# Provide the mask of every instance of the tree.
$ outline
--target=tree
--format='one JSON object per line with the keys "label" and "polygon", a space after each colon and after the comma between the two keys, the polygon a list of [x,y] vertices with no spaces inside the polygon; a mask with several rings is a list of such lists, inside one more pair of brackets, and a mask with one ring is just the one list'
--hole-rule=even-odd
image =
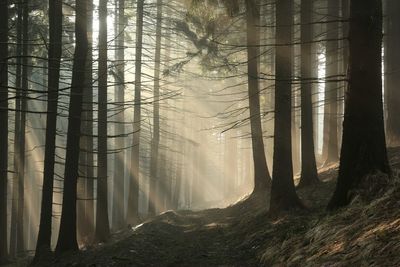
{"label": "tree", "polygon": [[352,190],[372,185],[368,183],[368,176],[377,172],[391,174],[387,156],[383,116],[382,89],[381,64],[382,26],[382,4],[380,0],[351,0],[350,5],[349,48],[350,57],[349,66],[349,86],[346,98],[343,128],[343,140],[340,161],[339,174],[336,188],[327,209],[334,209],[348,204],[352,198]]}
{"label": "tree", "polygon": [[87,242],[92,242],[94,237],[95,228],[94,209],[94,167],[93,144],[93,15],[94,9],[93,0],[87,0],[87,20],[88,50],[86,63],[85,88],[85,99],[86,105],[84,105],[86,112],[86,128],[88,137],[85,142],[86,146],[86,165],[85,172],[87,179],[86,178],[85,197],[85,227],[82,235],[86,238]]}
{"label": "tree", "polygon": [[296,193],[293,178],[292,156],[291,145],[291,124],[292,90],[291,86],[293,53],[292,48],[293,0],[282,0],[276,2],[276,38],[279,42],[276,48],[276,65],[275,106],[274,152],[273,159],[273,167],[270,208],[272,213],[303,207]]}
{"label": "tree", "polygon": [[0,2],[0,123],[2,126],[0,129],[0,236],[3,236],[0,240],[0,264],[5,262],[7,257],[7,244],[8,246],[7,237],[7,190],[8,168],[8,61],[8,33],[9,35],[8,26],[8,1],[6,0]]}
{"label": "tree", "polygon": [[400,82],[400,77],[399,73],[400,65],[400,54],[398,50],[400,43],[400,21],[398,13],[400,9],[400,2],[395,0],[386,0],[386,14],[385,47],[385,91],[386,95],[385,97],[387,105],[387,138],[389,146],[396,146],[400,145],[400,121],[398,117],[400,105],[400,91],[398,87]]}
{"label": "tree", "polygon": [[74,57],[73,69],[69,108],[67,142],[64,179],[63,200],[59,236],[55,252],[59,254],[67,251],[78,250],[76,224],[76,211],[77,189],[78,170],[79,160],[79,146],[82,106],[83,93],[85,86],[85,75],[86,69],[85,65],[86,61],[88,47],[87,34],[87,1],[77,1],[76,4],[75,30],[76,42]]}
{"label": "tree", "polygon": [[312,37],[313,33],[312,28],[312,22],[313,0],[301,0],[301,76],[302,80],[301,89],[301,176],[299,186],[306,186],[319,181],[318,178],[314,148],[313,125],[312,89],[312,74],[313,76],[312,67]]}
{"label": "tree", "polygon": [[96,227],[95,238],[97,242],[105,242],[109,237],[110,232],[109,228],[108,209],[108,197],[107,174],[107,128],[107,79],[108,75],[107,66],[107,0],[100,0],[99,5],[99,58],[98,83],[99,87],[98,100],[99,105],[98,118],[98,150],[97,185]]}
{"label": "tree", "polygon": [[328,18],[327,31],[326,54],[326,73],[325,100],[324,123],[324,129],[323,156],[325,156],[325,164],[333,163],[338,161],[338,122],[337,118],[338,104],[338,83],[336,78],[338,71],[338,60],[339,40],[338,42],[339,34],[339,24],[337,18],[339,17],[340,3],[336,0],[328,0]]}
{"label": "tree", "polygon": [[258,81],[259,75],[258,64],[260,36],[258,25],[260,25],[259,2],[255,0],[246,0],[246,14],[247,36],[247,55],[248,59],[247,63],[248,77],[248,91],[250,115],[252,146],[254,166],[254,188],[253,193],[257,195],[260,194],[264,194],[271,187],[271,179],[267,165],[265,153],[261,121],[259,79]]}
{"label": "tree", "polygon": [[25,165],[26,160],[25,151],[26,123],[27,101],[27,94],[29,83],[28,78],[29,58],[29,10],[28,1],[26,0],[18,4],[17,40],[19,39],[22,44],[17,46],[17,56],[21,56],[21,59],[17,63],[16,87],[18,91],[16,95],[17,100],[16,103],[15,122],[14,137],[14,172],[13,195],[10,241],[10,256],[15,257],[17,253],[25,250],[24,231],[24,225],[25,177]]}
{"label": "tree", "polygon": [[15,258],[17,247],[17,234],[18,220],[17,216],[18,206],[18,201],[19,181],[18,183],[19,175],[19,157],[20,159],[19,150],[20,152],[19,145],[20,145],[18,141],[20,134],[20,119],[21,103],[22,61],[22,53],[23,33],[22,29],[23,21],[23,2],[21,2],[16,5],[17,12],[16,27],[16,39],[17,43],[15,53],[15,54],[17,56],[16,63],[15,87],[16,87],[15,99],[14,134],[14,155],[13,159],[14,163],[14,168],[12,188],[11,220],[10,231],[10,256]]}
{"label": "tree", "polygon": [[[161,203],[161,196],[157,194],[157,186],[160,189],[160,182],[157,176],[159,165],[159,155],[160,133],[160,76],[161,54],[161,45],[162,13],[162,0],[157,0],[157,12],[156,35],[155,64],[154,71],[154,89],[153,112],[153,136],[151,146],[150,188],[149,197],[149,214],[155,215],[156,211],[159,210]],[[166,179],[163,176],[162,179]],[[160,193],[161,193],[159,189],[158,191]]]}
{"label": "tree", "polygon": [[56,131],[57,121],[58,93],[59,88],[60,64],[62,49],[62,0],[49,1],[49,40],[48,63],[48,90],[47,109],[46,130],[45,157],[42,192],[41,211],[38,238],[36,246],[35,260],[36,262],[41,255],[51,252],[52,215],[54,174],[55,154]]}
{"label": "tree", "polygon": [[122,150],[125,145],[125,140],[123,137],[125,133],[124,120],[124,112],[125,70],[125,26],[127,23],[125,13],[125,0],[118,0],[118,12],[116,30],[117,35],[116,42],[117,46],[116,57],[116,82],[117,84],[115,88],[116,101],[120,106],[121,109],[116,116],[117,122],[118,123],[115,128],[117,138],[116,141],[116,149],[118,150],[115,155],[114,169],[115,171],[114,176],[113,199],[113,212],[112,217],[113,221],[112,224],[114,229],[122,229],[125,223],[124,216],[124,203],[125,199],[124,190],[124,174],[125,152]]}
{"label": "tree", "polygon": [[143,34],[143,22],[144,0],[137,0],[136,23],[136,42],[135,65],[135,85],[134,108],[133,135],[130,170],[129,181],[130,181],[128,197],[127,223],[133,225],[137,224],[140,221],[138,212],[139,200],[139,156],[141,119],[141,88],[142,84],[141,80],[142,72],[142,56]]}

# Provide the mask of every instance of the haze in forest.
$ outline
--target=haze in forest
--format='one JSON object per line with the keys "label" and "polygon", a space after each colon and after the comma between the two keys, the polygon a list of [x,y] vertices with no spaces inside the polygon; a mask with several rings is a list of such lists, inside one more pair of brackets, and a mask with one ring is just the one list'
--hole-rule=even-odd
{"label": "haze in forest", "polygon": [[[210,231],[216,225],[228,230],[222,236],[228,252],[230,232],[237,239],[236,227],[248,219],[250,225],[262,217],[268,224],[279,216],[288,219],[331,212],[338,216],[360,196],[365,202],[364,208],[397,189],[398,167],[395,161],[400,138],[400,122],[397,118],[400,99],[398,83],[400,24],[397,14],[400,4],[395,0],[233,0],[135,0],[51,0],[2,0],[0,7],[0,263],[16,264],[19,260],[39,266],[52,266],[54,259],[64,259],[65,252],[90,251],[76,258],[89,260],[91,249],[105,243],[106,249],[119,242],[126,242],[139,231],[147,236],[146,228],[169,232],[160,226],[161,221],[183,229],[187,224],[194,232],[206,228],[204,239],[221,237]],[[216,252],[215,265],[249,266],[256,264],[272,265],[265,253],[244,250],[242,257]],[[131,262],[125,266],[169,265],[155,256],[145,263]],[[170,266],[215,266],[209,262],[181,261]],[[246,229],[246,239],[253,229]],[[387,222],[393,229],[399,225]]]}

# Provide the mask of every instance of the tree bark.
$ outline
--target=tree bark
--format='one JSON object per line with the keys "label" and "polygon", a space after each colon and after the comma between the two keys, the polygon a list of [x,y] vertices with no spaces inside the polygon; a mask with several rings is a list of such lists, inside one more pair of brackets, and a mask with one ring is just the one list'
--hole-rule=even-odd
{"label": "tree bark", "polygon": [[10,229],[10,249],[9,253],[11,258],[15,257],[17,248],[17,234],[18,220],[17,215],[18,207],[19,167],[19,157],[20,159],[19,150],[19,141],[18,141],[20,134],[20,117],[21,103],[22,61],[23,25],[23,6],[22,2],[16,5],[17,12],[16,31],[17,36],[16,37],[17,42],[15,55],[17,56],[16,63],[16,72],[15,85],[16,89],[15,98],[16,96],[15,103],[14,142],[14,155],[13,159],[14,165],[13,181],[12,186],[11,222]]}
{"label": "tree bark", "polygon": [[247,36],[247,54],[248,60],[247,64],[248,74],[248,94],[249,98],[250,120],[254,169],[254,188],[253,193],[257,195],[260,194],[265,194],[271,186],[271,179],[267,165],[265,153],[262,129],[261,120],[259,78],[258,62],[259,52],[260,37],[258,25],[260,25],[259,2],[255,0],[246,0],[246,14]]}
{"label": "tree bark", "polygon": [[398,51],[400,44],[400,19],[399,15],[400,7],[400,2],[395,0],[386,0],[386,18],[385,45],[385,87],[387,106],[387,140],[389,146],[400,146],[400,121],[398,117],[400,112],[400,92],[399,88],[400,80],[400,52]]}
{"label": "tree bark", "polygon": [[58,97],[60,70],[60,65],[62,50],[62,22],[63,18],[62,9],[62,0],[49,1],[49,40],[48,63],[48,94],[47,105],[45,150],[44,167],[42,193],[41,210],[39,230],[37,242],[34,262],[46,254],[50,253],[51,249],[52,217],[54,175],[55,153],[56,131],[57,119]]}
{"label": "tree bark", "polygon": [[314,142],[313,110],[312,103],[312,78],[313,74],[312,67],[312,58],[313,60],[312,52],[313,28],[312,24],[313,0],[302,0],[301,3],[301,74],[302,81],[301,88],[301,176],[299,186],[306,186],[318,182],[318,175],[316,165]]}
{"label": "tree bark", "polygon": [[100,0],[99,5],[99,58],[98,83],[99,87],[98,98],[99,107],[98,114],[98,155],[97,178],[96,226],[95,236],[96,242],[104,242],[108,240],[110,234],[108,212],[108,194],[107,177],[108,173],[107,158],[107,80],[108,73],[107,68],[107,58],[108,54],[107,47],[107,0]]}
{"label": "tree bark", "polygon": [[125,14],[125,0],[118,0],[118,15],[116,28],[117,37],[116,41],[117,45],[116,58],[116,82],[117,84],[115,88],[116,101],[119,105],[120,110],[116,116],[117,124],[115,127],[116,135],[119,135],[115,142],[116,149],[118,150],[115,155],[114,169],[115,171],[114,176],[113,199],[113,212],[112,216],[113,220],[112,225],[113,225],[113,229],[118,230],[123,228],[125,224],[124,220],[125,198],[124,190],[125,172],[124,173],[125,167],[124,165],[125,161],[125,151],[121,149],[125,148],[125,137],[123,137],[125,133],[125,127],[124,123],[125,118],[124,114],[125,106],[124,108],[125,74],[125,26],[127,22]]}
{"label": "tree bark", "polygon": [[292,88],[291,87],[293,53],[292,46],[293,0],[281,0],[276,2],[276,39],[280,43],[276,48],[276,74],[275,97],[275,118],[274,141],[273,174],[271,193],[270,212],[275,213],[292,209],[303,207],[296,193],[293,179],[291,129]]}
{"label": "tree bark", "polygon": [[337,79],[338,70],[339,40],[338,42],[339,34],[339,23],[335,21],[339,18],[339,12],[340,8],[338,0],[328,0],[328,19],[327,30],[326,57],[326,72],[325,103],[326,107],[324,117],[324,133],[328,135],[324,138],[324,142],[326,154],[325,153],[326,159],[325,164],[333,163],[338,161],[338,93],[339,91]]}
{"label": "tree bark", "polygon": [[16,253],[22,253],[25,249],[24,226],[25,193],[25,176],[26,156],[25,152],[26,136],[26,122],[27,100],[27,93],[29,84],[28,79],[28,75],[29,61],[28,57],[29,49],[29,34],[28,30],[29,22],[29,10],[28,1],[26,0],[22,3],[22,43],[22,61],[21,90],[20,111],[18,112],[19,116],[19,128],[16,135],[17,139],[13,141],[18,143],[17,148],[18,150],[17,155],[18,171],[16,172],[17,176],[18,190],[16,230]]}
{"label": "tree bark", "polygon": [[8,56],[8,32],[9,34],[8,25],[8,1],[6,0],[0,2],[0,123],[2,126],[0,129],[0,236],[3,236],[0,240],[0,264],[5,263],[8,255],[7,246],[8,245],[7,238],[7,190],[8,168],[8,64],[7,60]]}
{"label": "tree bark", "polygon": [[349,36],[350,44],[349,48],[350,58],[349,66],[350,76],[349,87],[346,98],[343,128],[343,141],[340,160],[339,174],[336,189],[328,205],[328,209],[334,209],[348,204],[352,198],[352,190],[365,186],[366,177],[379,171],[390,175],[390,168],[388,162],[384,129],[382,94],[381,59],[382,31],[382,4],[380,0],[352,0],[350,6],[350,23]]}
{"label": "tree bark", "polygon": [[82,234],[88,243],[93,242],[95,230],[94,207],[94,166],[93,122],[93,15],[94,9],[93,0],[86,0],[87,4],[87,17],[86,21],[87,25],[88,49],[86,63],[85,90],[84,94],[86,102],[86,129],[88,137],[86,141],[86,174],[87,176],[85,188],[85,227]]}
{"label": "tree bark", "polygon": [[161,53],[161,45],[162,13],[162,0],[157,0],[157,7],[156,40],[155,57],[154,80],[154,89],[153,112],[153,134],[151,146],[150,188],[149,197],[149,214],[154,215],[156,214],[157,210],[160,210],[162,200],[161,195],[157,195],[157,188],[161,188],[159,179],[166,179],[166,177],[157,177],[159,165],[159,155],[160,133],[160,75]]}
{"label": "tree bark", "polygon": [[142,69],[142,56],[143,34],[143,22],[144,0],[137,0],[136,27],[136,43],[135,66],[135,85],[134,108],[133,135],[132,150],[129,181],[130,180],[128,199],[127,224],[136,225],[140,221],[139,216],[139,152],[140,140],[141,118],[141,89],[142,81],[141,83]]}
{"label": "tree bark", "polygon": [[80,131],[81,123],[82,103],[85,84],[86,60],[88,47],[87,34],[87,1],[76,1],[76,17],[75,28],[76,44],[75,48],[73,69],[69,108],[67,142],[64,181],[63,200],[58,242],[56,248],[56,253],[60,254],[64,252],[78,250],[76,224],[77,180],[78,176]]}

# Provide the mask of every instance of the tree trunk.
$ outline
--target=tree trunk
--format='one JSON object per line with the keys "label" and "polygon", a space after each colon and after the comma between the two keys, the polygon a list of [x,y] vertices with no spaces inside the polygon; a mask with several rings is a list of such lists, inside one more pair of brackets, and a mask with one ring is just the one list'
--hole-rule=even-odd
{"label": "tree trunk", "polygon": [[8,61],[7,63],[8,54],[8,1],[4,0],[0,4],[0,123],[2,126],[0,129],[0,198],[0,236],[3,236],[0,240],[0,264],[5,263],[7,256],[7,189],[8,167]]}
{"label": "tree trunk", "polygon": [[45,254],[50,253],[51,249],[52,217],[53,193],[55,154],[56,131],[57,119],[58,95],[60,71],[60,64],[62,49],[62,0],[49,1],[49,40],[48,63],[48,93],[47,106],[45,151],[42,193],[41,210],[39,230],[34,261],[36,261]]}
{"label": "tree trunk", "polygon": [[138,207],[139,209],[139,152],[140,140],[141,118],[141,87],[142,65],[142,56],[143,34],[143,22],[144,0],[137,0],[136,29],[136,43],[135,66],[135,86],[134,109],[133,134],[132,150],[130,172],[130,183],[129,187],[128,200],[127,223],[131,225],[136,225],[140,221]]}
{"label": "tree trunk", "polygon": [[121,149],[125,148],[125,137],[124,112],[125,106],[124,108],[125,74],[125,51],[124,47],[125,43],[125,26],[127,22],[125,15],[125,0],[119,0],[118,5],[118,14],[116,31],[117,35],[116,68],[116,82],[117,84],[115,89],[116,101],[121,109],[116,116],[117,125],[115,127],[117,137],[115,145],[118,152],[115,153],[114,172],[113,203],[113,212],[112,216],[113,220],[112,224],[114,229],[117,230],[124,228],[124,208],[125,210],[124,202],[125,198],[124,189],[125,171],[124,173],[125,155],[125,151]]}
{"label": "tree trunk", "polygon": [[275,97],[275,118],[274,141],[273,174],[271,193],[270,211],[274,213],[295,208],[301,208],[302,205],[296,193],[293,178],[291,134],[291,126],[292,90],[291,86],[293,53],[292,46],[293,0],[281,0],[276,3],[276,40],[280,43],[276,48],[276,74]]}
{"label": "tree trunk", "polygon": [[381,58],[382,30],[382,4],[380,0],[352,0],[350,8],[350,30],[349,34],[350,46],[350,78],[345,107],[345,112],[343,128],[343,141],[340,160],[339,174],[336,189],[327,209],[334,209],[348,204],[353,196],[349,193],[353,190],[365,186],[371,186],[371,184],[365,185],[367,176],[379,171],[390,175],[390,168],[388,164],[384,129],[382,95]]}
{"label": "tree trunk", "polygon": [[259,30],[258,25],[260,24],[259,3],[257,0],[246,0],[246,14],[247,36],[247,53],[248,61],[247,65],[248,71],[248,93],[249,99],[250,119],[253,155],[254,167],[254,188],[253,193],[258,194],[265,194],[271,186],[271,179],[267,165],[265,153],[261,121],[260,98],[259,84],[258,77],[259,73],[258,66],[259,49],[258,47],[260,43]]}
{"label": "tree trunk", "polygon": [[18,181],[19,175],[19,150],[19,143],[18,141],[20,133],[20,122],[21,114],[20,116],[21,104],[21,95],[22,57],[22,47],[23,39],[22,35],[23,21],[23,6],[21,2],[16,5],[17,10],[17,14],[16,31],[17,35],[16,38],[17,42],[16,49],[16,72],[15,85],[16,89],[15,98],[15,111],[14,134],[14,155],[13,159],[14,165],[13,181],[12,186],[11,223],[10,228],[10,257],[14,258],[16,256],[17,242],[17,230],[18,222],[17,224],[18,196],[18,190],[19,185]]}
{"label": "tree trunk", "polygon": [[76,14],[75,31],[76,41],[72,79],[69,108],[66,155],[64,181],[63,200],[59,236],[55,252],[59,254],[67,251],[78,250],[76,224],[76,213],[77,185],[79,158],[79,150],[80,132],[83,94],[85,86],[85,75],[86,69],[85,65],[86,61],[88,47],[87,34],[87,1],[76,1]]}
{"label": "tree trunk", "polygon": [[155,215],[156,211],[160,209],[162,200],[160,195],[157,194],[157,187],[161,188],[159,178],[166,179],[166,177],[157,177],[158,170],[159,166],[159,155],[160,133],[160,107],[159,103],[160,99],[160,75],[161,53],[161,45],[162,13],[162,0],[157,0],[157,11],[156,38],[155,57],[154,80],[154,89],[153,112],[153,134],[151,146],[150,188],[149,197],[149,215]]}
{"label": "tree trunk", "polygon": [[87,26],[88,48],[86,64],[85,86],[84,93],[86,105],[86,130],[88,137],[86,141],[86,176],[87,176],[85,188],[85,226],[82,234],[88,244],[89,243],[93,242],[95,230],[94,207],[94,171],[93,126],[93,15],[94,9],[93,0],[86,0],[87,4]]}
{"label": "tree trunk", "polygon": [[339,91],[338,104],[338,146],[340,149],[342,142],[343,120],[345,97],[348,86],[347,76],[348,70],[349,51],[348,42],[348,27],[349,23],[345,20],[349,20],[349,0],[341,0],[341,19],[344,20],[341,24],[342,31],[341,49],[342,53],[341,54],[341,74],[344,75],[345,79],[341,84],[341,87]]}
{"label": "tree trunk", "polygon": [[339,22],[333,22],[339,18],[339,11],[340,9],[338,0],[328,0],[328,19],[327,30],[326,57],[326,75],[325,100],[325,105],[327,105],[324,116],[324,133],[328,135],[324,138],[324,142],[326,154],[326,159],[325,164],[333,163],[338,161],[338,107],[338,94],[339,90],[338,85],[340,84],[334,80],[337,80],[338,68],[339,41],[337,40],[339,37]]}
{"label": "tree trunk", "polygon": [[299,186],[306,186],[318,182],[318,174],[317,172],[314,145],[314,135],[312,97],[312,79],[313,75],[312,66],[312,58],[313,60],[312,52],[313,28],[312,24],[313,0],[302,0],[301,3],[301,74],[302,81],[301,88],[301,176]]}
{"label": "tree trunk", "polygon": [[400,44],[400,18],[398,13],[400,10],[400,2],[395,0],[386,0],[386,13],[387,21],[386,19],[385,44],[385,87],[387,106],[387,137],[389,146],[400,146],[400,121],[398,117],[400,112],[400,92],[399,88],[400,80],[400,52],[398,51]]}
{"label": "tree trunk", "polygon": [[107,177],[108,173],[107,162],[107,77],[108,75],[107,66],[107,0],[100,0],[99,5],[99,58],[98,83],[99,87],[98,100],[99,105],[98,116],[98,153],[97,176],[96,228],[95,235],[96,242],[104,242],[108,240],[110,232],[109,228],[108,207],[108,196]]}
{"label": "tree trunk", "polygon": [[28,0],[23,1],[23,10],[22,37],[23,41],[22,48],[22,59],[21,94],[19,118],[19,128],[17,132],[17,139],[13,141],[18,142],[18,154],[17,152],[18,170],[17,174],[18,180],[17,220],[16,233],[16,252],[19,253],[25,251],[24,224],[25,188],[25,165],[26,159],[25,152],[26,122],[27,100],[27,92],[29,84],[28,79],[28,74],[29,62],[28,58],[29,42],[29,32],[28,34],[29,19]]}

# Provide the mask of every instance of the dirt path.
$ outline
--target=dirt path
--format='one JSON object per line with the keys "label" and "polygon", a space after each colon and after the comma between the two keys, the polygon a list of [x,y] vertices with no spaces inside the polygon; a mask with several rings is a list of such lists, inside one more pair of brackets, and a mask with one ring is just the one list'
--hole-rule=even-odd
{"label": "dirt path", "polygon": [[[257,208],[254,204],[243,204],[224,209],[214,209],[196,212],[188,211],[181,211],[177,212],[169,211],[130,230],[115,234],[111,243],[96,246],[84,251],[64,257],[54,261],[48,266],[257,266],[260,260],[262,248],[268,236],[279,235],[284,239],[286,233],[300,231],[303,226],[303,220],[299,219],[299,223],[293,224],[279,222],[280,227],[273,226],[277,222],[269,219],[266,210],[267,203]],[[327,181],[308,189],[299,191],[300,195],[311,210],[318,210],[326,205],[327,200],[331,193],[334,183]],[[329,179],[337,173],[334,169],[327,172],[322,176],[323,181]]]}
{"label": "dirt path", "polygon": [[[386,193],[370,203],[357,200],[346,209],[330,214],[325,211],[326,205],[334,189],[337,167],[324,169],[320,175],[321,183],[298,191],[299,196],[309,208],[309,211],[286,214],[276,218],[271,218],[266,211],[267,204],[265,200],[254,203],[243,203],[224,209],[214,209],[196,212],[188,211],[166,212],[134,228],[113,235],[112,241],[106,244],[101,244],[80,252],[64,256],[41,266],[187,266],[257,266],[261,265],[266,266],[346,266],[353,265],[358,266],[362,263],[366,266],[400,266],[400,256],[396,256],[400,245],[400,183],[397,178]],[[391,165],[397,175],[400,168],[400,148],[390,153]],[[384,258],[373,251],[386,256]]]}

